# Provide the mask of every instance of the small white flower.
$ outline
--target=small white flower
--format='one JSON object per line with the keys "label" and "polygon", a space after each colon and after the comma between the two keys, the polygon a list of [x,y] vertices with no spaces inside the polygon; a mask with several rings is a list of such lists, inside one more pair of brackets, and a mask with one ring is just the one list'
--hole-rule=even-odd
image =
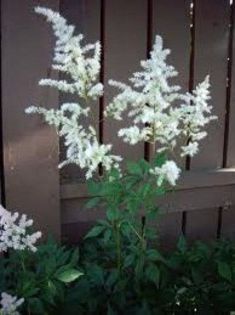
{"label": "small white flower", "polygon": [[[74,26],[68,25],[67,21],[59,13],[46,8],[40,7],[36,7],[34,12],[44,15],[51,24],[55,35],[57,39],[55,48],[53,69],[65,73],[69,80],[40,79],[39,85],[53,87],[60,91],[75,94],[79,97],[80,103],[66,103],[61,105],[60,109],[56,110],[52,109],[48,110],[42,107],[31,106],[24,111],[28,114],[38,113],[42,115],[48,124],[56,127],[59,136],[63,137],[66,149],[66,160],[59,164],[59,168],[71,163],[76,164],[81,168],[86,170],[86,178],[90,178],[101,163],[104,169],[109,170],[113,167],[119,168],[118,164],[122,158],[111,154],[111,144],[100,144],[97,135],[95,128],[87,123],[84,123],[84,116],[87,117],[91,111],[88,105],[88,100],[96,100],[103,95],[103,84],[98,82],[100,71],[100,56],[101,50],[99,41],[93,44],[82,45],[83,35],[74,35]],[[86,106],[80,105],[85,102]]]}
{"label": "small white flower", "polygon": [[5,315],[20,315],[20,314],[17,310],[17,308],[21,306],[24,302],[24,300],[23,298],[19,299],[15,296],[11,296],[11,295],[5,292],[2,292],[1,295],[0,306],[1,304],[0,313],[0,314]]}
{"label": "small white flower", "polygon": [[37,249],[35,245],[39,238],[41,238],[42,232],[29,233],[27,229],[33,225],[33,220],[29,220],[25,214],[20,217],[18,212],[12,213],[5,209],[0,205],[0,253],[5,252],[9,249],[19,250],[23,250],[27,249],[33,252],[35,252]]}
{"label": "small white flower", "polygon": [[197,142],[190,142],[187,146],[183,146],[181,147],[182,151],[181,156],[185,156],[187,155],[192,157],[197,154],[199,150],[198,146],[199,146]]}
{"label": "small white flower", "polygon": [[180,168],[178,168],[178,167],[174,161],[167,161],[160,167],[155,167],[155,168],[150,170],[150,173],[158,176],[158,186],[161,186],[163,182],[164,181],[166,180],[170,185],[175,186],[181,172]]}

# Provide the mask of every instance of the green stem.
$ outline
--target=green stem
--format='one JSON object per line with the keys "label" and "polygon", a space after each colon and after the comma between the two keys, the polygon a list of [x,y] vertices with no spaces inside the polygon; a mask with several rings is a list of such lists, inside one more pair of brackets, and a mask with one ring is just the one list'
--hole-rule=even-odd
{"label": "green stem", "polygon": [[114,226],[115,230],[115,235],[116,247],[116,251],[117,267],[119,273],[121,269],[121,246],[120,231],[120,227],[118,223],[119,222],[115,222]]}

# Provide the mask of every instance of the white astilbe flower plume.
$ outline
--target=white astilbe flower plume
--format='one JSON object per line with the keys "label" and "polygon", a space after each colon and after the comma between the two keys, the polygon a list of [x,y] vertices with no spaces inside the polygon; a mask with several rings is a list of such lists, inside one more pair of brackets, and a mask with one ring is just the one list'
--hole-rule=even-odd
{"label": "white astilbe flower plume", "polygon": [[211,114],[212,106],[208,106],[208,101],[211,97],[210,96],[209,89],[210,85],[209,80],[209,76],[207,76],[204,81],[197,86],[195,90],[193,90],[192,94],[189,93],[185,95],[185,102],[180,108],[181,115],[180,116],[184,127],[182,131],[185,136],[190,140],[187,146],[182,146],[182,152],[181,156],[189,155],[190,156],[194,156],[199,151],[198,145],[198,141],[206,137],[207,136],[207,132],[203,130],[204,126],[208,124],[211,121],[217,119],[217,117]]}
{"label": "white astilbe flower plume", "polygon": [[[170,79],[178,75],[173,66],[167,64],[166,59],[170,52],[168,49],[163,49],[163,42],[161,36],[156,36],[155,43],[149,59],[141,62],[142,71],[133,74],[130,80],[133,86],[111,80],[109,82],[110,85],[116,87],[121,91],[118,95],[114,97],[110,104],[106,107],[105,116],[110,116],[117,120],[122,120],[122,113],[126,111],[128,116],[132,118],[132,126],[119,130],[118,135],[123,141],[133,145],[139,142],[144,141],[152,143],[158,152],[165,151],[172,152],[175,148],[181,138],[185,138],[186,145],[181,146],[181,157],[186,155],[193,156],[198,153],[199,149],[198,141],[204,138],[207,134],[203,129],[210,121],[217,118],[211,114],[212,107],[207,104],[210,98],[209,87],[210,87],[208,75],[203,82],[198,85],[192,93],[183,94],[179,92],[180,87],[170,83]],[[174,185],[179,176],[180,172],[174,161],[169,161],[161,168],[156,168],[150,172],[159,176],[159,183],[166,179],[170,185]]]}
{"label": "white astilbe flower plume", "polygon": [[91,98],[95,99],[103,94],[103,85],[100,83],[96,83],[100,72],[100,54],[101,48],[99,42],[82,46],[83,34],[74,35],[75,27],[72,25],[68,25],[66,19],[62,17],[59,13],[47,8],[41,7],[36,7],[34,12],[45,16],[52,25],[53,30],[57,40],[55,45],[53,62],[54,60],[53,68],[68,75],[70,81],[64,80],[60,80],[44,79],[40,80],[39,84],[54,87],[61,91],[76,94],[83,98],[91,97]]}
{"label": "white astilbe flower plume", "polygon": [[3,315],[20,315],[20,314],[17,310],[24,302],[24,298],[17,299],[19,298],[15,296],[13,296],[5,292],[3,292],[1,293],[0,306],[1,306],[0,310],[0,314]]}
{"label": "white astilbe flower plume", "polygon": [[20,216],[18,212],[11,213],[0,205],[0,253],[5,252],[9,249],[20,250],[24,250],[26,249],[35,252],[37,249],[35,245],[39,238],[41,238],[42,233],[38,231],[39,232],[31,233],[30,234],[29,229],[33,224],[33,220],[26,218],[28,217],[24,214]]}
{"label": "white astilbe flower plume", "polygon": [[167,161],[160,167],[155,167],[155,168],[150,170],[150,173],[158,176],[158,180],[157,182],[158,186],[161,186],[164,181],[167,181],[170,185],[175,186],[178,179],[180,175],[181,171],[174,161]]}
{"label": "white astilbe flower plume", "polygon": [[[64,73],[69,77],[69,81],[61,80],[44,79],[39,82],[40,85],[45,85],[57,88],[59,91],[76,94],[80,103],[68,103],[64,104],[57,110],[52,109],[48,110],[42,107],[32,106],[26,109],[26,113],[30,114],[35,113],[43,114],[45,120],[48,124],[56,127],[58,134],[64,138],[66,149],[66,160],[59,165],[61,167],[67,164],[74,163],[86,170],[86,178],[90,178],[101,163],[105,170],[109,170],[114,167],[119,169],[119,164],[121,157],[112,155],[110,152],[112,147],[110,144],[100,144],[94,127],[88,124],[84,124],[84,118],[89,116],[91,111],[87,101],[97,100],[103,93],[103,85],[98,81],[100,70],[100,43],[90,44],[84,46],[80,45],[84,35],[74,35],[74,26],[68,25],[66,20],[58,13],[46,8],[40,7],[36,7],[35,11],[40,14],[44,15],[52,25],[54,33],[57,38],[55,49],[53,68]],[[85,102],[87,106],[81,106]]]}
{"label": "white astilbe flower plume", "polygon": [[116,119],[122,119],[122,113],[127,110],[128,116],[133,118],[133,125],[128,128],[124,128],[120,130],[118,135],[126,142],[134,144],[143,140],[154,143],[157,141],[163,146],[175,146],[175,138],[180,134],[179,123],[179,112],[172,108],[171,104],[178,99],[181,99],[181,95],[178,92],[181,87],[169,84],[169,79],[176,76],[177,73],[173,66],[166,64],[166,57],[171,52],[167,49],[163,49],[163,44],[160,36],[156,36],[155,44],[148,60],[141,62],[142,71],[133,74],[130,80],[133,84],[133,87],[111,80],[110,79],[109,84],[120,89],[121,91],[106,108],[105,115],[110,116]]}

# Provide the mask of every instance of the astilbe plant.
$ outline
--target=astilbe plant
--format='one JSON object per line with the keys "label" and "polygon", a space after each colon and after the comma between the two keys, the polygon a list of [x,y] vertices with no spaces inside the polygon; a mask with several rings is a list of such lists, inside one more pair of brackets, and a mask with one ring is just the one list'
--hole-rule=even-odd
{"label": "astilbe plant", "polygon": [[[0,255],[7,252],[9,253],[10,250],[21,251],[27,250],[32,252],[36,252],[37,248],[36,243],[41,236],[41,232],[30,233],[29,229],[33,224],[33,219],[27,219],[27,217],[24,213],[20,216],[18,212],[12,213],[4,208],[0,204]],[[8,292],[1,292],[0,308],[0,315],[16,315],[20,313],[16,309],[21,306],[24,302],[24,298],[19,299],[15,296],[11,296]],[[18,257],[21,258],[21,256]]]}
{"label": "astilbe plant", "polygon": [[[216,117],[211,114],[212,107],[208,103],[210,97],[208,76],[191,92],[182,93],[179,86],[171,84],[171,79],[177,76],[177,71],[165,61],[171,50],[163,48],[162,38],[157,36],[149,59],[141,62],[141,71],[133,74],[128,85],[110,79],[109,84],[120,91],[106,107],[104,113],[105,119],[121,120],[126,112],[131,125],[118,131],[118,136],[125,142],[131,145],[146,141],[153,150],[150,161],[128,162],[120,167],[122,157],[111,154],[112,145],[99,143],[95,128],[85,118],[92,118],[92,102],[103,95],[103,85],[99,81],[101,43],[83,44],[83,34],[76,35],[74,26],[69,25],[65,19],[51,9],[36,7],[36,13],[43,15],[52,26],[56,39],[52,68],[66,75],[66,79],[41,79],[38,85],[56,88],[60,92],[74,94],[77,98],[77,102],[61,104],[59,109],[47,109],[43,107],[31,106],[26,109],[26,113],[31,114],[37,113],[42,115],[48,124],[55,127],[59,135],[64,138],[66,150],[66,160],[61,163],[60,167],[73,163],[86,170],[86,178],[90,179],[101,164],[104,172],[96,181],[88,180],[88,187],[92,197],[87,206],[92,208],[98,204],[106,211],[106,219],[100,221],[88,232],[82,253],[85,275],[78,285],[79,297],[82,306],[84,299],[83,292],[90,293],[88,307],[84,301],[85,312],[92,313],[101,308],[101,314],[107,313],[112,314],[113,307],[122,312],[129,305],[137,308],[138,299],[145,301],[146,284],[149,280],[155,288],[160,289],[160,270],[156,262],[165,260],[153,245],[157,233],[150,227],[158,209],[156,203],[158,198],[175,185],[180,176],[181,170],[176,161],[176,155],[193,157],[199,150],[199,141],[206,136],[205,126]],[[106,296],[102,289],[99,293],[99,286],[108,287]],[[144,301],[140,308],[146,311],[147,305]],[[130,288],[129,295],[124,293],[126,288]],[[101,292],[103,297],[98,298]]]}

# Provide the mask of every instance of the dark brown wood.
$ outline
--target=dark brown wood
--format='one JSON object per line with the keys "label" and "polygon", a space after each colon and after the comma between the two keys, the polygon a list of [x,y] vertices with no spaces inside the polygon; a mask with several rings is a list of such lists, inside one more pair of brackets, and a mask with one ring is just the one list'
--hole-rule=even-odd
{"label": "dark brown wood", "polygon": [[50,71],[53,43],[51,30],[44,20],[33,13],[33,7],[37,5],[47,5],[56,10],[58,9],[58,0],[44,1],[33,0],[15,1],[3,0],[1,4],[2,20],[2,105],[3,130],[5,190],[6,198],[6,205],[8,209],[16,209],[27,214],[35,220],[35,224],[44,232],[50,232],[59,238],[60,232],[59,172],[57,167],[58,161],[58,143],[55,131],[42,122],[41,117],[29,117],[23,112],[26,107],[33,104],[47,105],[53,107],[57,107],[58,95],[53,91],[38,87],[37,83],[40,78],[47,77]]}
{"label": "dark brown wood", "polygon": [[212,98],[211,103],[213,107],[213,113],[218,116],[218,121],[211,124],[207,129],[208,133],[208,137],[202,141],[199,154],[191,160],[191,169],[203,169],[207,168],[211,169],[221,167],[223,159],[223,150],[226,95],[227,60],[228,51],[229,29],[230,9],[229,0],[197,0],[195,8],[195,44],[194,77],[194,86],[199,82],[203,80],[206,75],[210,74],[211,90]]}
{"label": "dark brown wood", "polygon": [[156,225],[156,231],[158,236],[159,242],[160,247],[164,250],[168,251],[174,249],[176,245],[181,234],[181,212],[177,212],[173,213],[164,213],[163,215],[159,216],[158,221]]}
{"label": "dark brown wood", "polygon": [[220,237],[223,238],[227,238],[233,240],[235,240],[235,208],[234,204],[232,205],[229,204],[223,208],[222,211],[222,215],[221,230]]}
{"label": "dark brown wood", "polygon": [[[101,5],[101,0],[60,0],[60,11],[63,16],[68,20],[69,24],[75,25],[77,34],[81,33],[84,35],[84,39],[83,44],[89,43],[93,43],[101,39],[100,31],[101,25],[100,17]],[[63,183],[76,182],[85,182],[85,172],[75,165],[71,165],[64,167],[61,171],[61,180]],[[81,122],[85,125],[92,124],[97,131],[98,139],[100,134],[99,121],[99,101],[91,101],[88,105],[90,105],[92,110],[92,119],[85,119]],[[83,102],[76,96],[65,94],[67,95],[62,94],[60,97],[60,103],[71,101],[79,102],[81,104],[87,106],[87,104],[83,104]],[[62,140],[60,145],[61,151],[61,159],[63,160],[65,156],[66,151]]]}
{"label": "dark brown wood", "polygon": [[186,231],[187,239],[191,241],[200,240],[204,241],[215,240],[217,235],[218,210],[218,208],[210,209],[200,209],[195,211],[191,211],[187,216],[187,222]]}
{"label": "dark brown wood", "polygon": [[[215,169],[223,166],[223,160],[224,154],[223,149],[224,141],[225,119],[226,95],[227,62],[229,38],[230,9],[229,0],[222,1],[218,0],[195,0],[194,17],[195,24],[194,27],[194,79],[193,77],[194,86],[204,79],[205,75],[210,75],[213,111],[218,117],[218,121],[211,124],[207,129],[208,133],[208,137],[204,139],[201,145],[199,154],[190,161],[190,169],[194,170],[203,169]],[[210,233],[209,226],[213,235],[217,233],[219,221],[218,218],[219,209],[215,210],[202,210],[193,213],[191,211],[187,216],[187,223],[185,229],[188,238],[193,239],[202,232],[200,224],[204,212],[205,215],[205,222],[208,227],[208,237]],[[206,213],[211,213],[207,217]]]}
{"label": "dark brown wood", "polygon": [[[192,171],[183,173],[181,180],[180,179],[179,184],[176,188],[176,190],[190,190],[198,188],[201,188],[221,186],[235,185],[235,169],[223,169],[209,172],[203,171],[198,171],[196,172]],[[61,199],[68,199],[88,197],[88,192],[86,184],[75,184],[69,183],[71,184],[65,184],[61,185]]]}
{"label": "dark brown wood", "polygon": [[229,120],[228,141],[226,166],[228,167],[235,166],[235,142],[234,138],[235,130],[235,105],[234,107],[235,101],[235,29],[234,31],[235,25],[235,4],[233,3],[232,13],[231,24],[232,29],[233,27],[232,34],[232,38],[233,44],[231,48],[231,59],[229,62],[231,63],[231,67],[230,88],[230,107]]}
{"label": "dark brown wood", "polygon": [[[134,71],[138,71],[140,68],[139,64],[141,60],[146,58],[146,42],[147,4],[146,0],[121,0],[117,1],[106,1],[105,18],[106,23],[105,32],[105,62],[104,60],[106,94],[105,95],[105,107],[118,91],[115,89],[108,87],[108,80],[110,79],[119,80],[124,82],[128,82],[128,79]],[[130,126],[130,122],[126,117],[122,122],[109,119],[104,122],[104,143],[113,143],[113,152],[124,157],[124,159],[138,159],[144,157],[144,145],[140,145],[130,146],[124,143],[117,135],[118,129]]]}
{"label": "dark brown wood", "polygon": [[[170,48],[172,52],[168,59],[169,63],[173,65],[180,74],[171,82],[181,86],[184,91],[188,91],[189,83],[190,49],[190,2],[185,0],[178,0],[176,6],[174,1],[168,0],[153,1],[153,41],[157,33],[164,39],[164,48]],[[176,154],[178,163],[183,169],[185,164],[185,159],[180,158],[180,153],[177,149]],[[169,217],[169,229],[171,229],[171,217]],[[176,220],[176,224],[180,224],[179,228],[181,229],[181,222]],[[167,221],[165,218],[165,230],[167,230]]]}

